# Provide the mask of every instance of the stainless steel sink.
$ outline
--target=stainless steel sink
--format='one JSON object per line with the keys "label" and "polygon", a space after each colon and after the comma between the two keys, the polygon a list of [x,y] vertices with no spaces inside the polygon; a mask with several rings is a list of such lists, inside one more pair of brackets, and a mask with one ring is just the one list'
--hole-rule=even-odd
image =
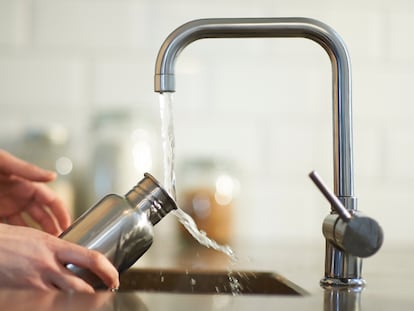
{"label": "stainless steel sink", "polygon": [[271,272],[245,271],[230,271],[191,270],[169,269],[142,269],[134,268],[124,272],[121,276],[121,282],[120,291],[131,291],[162,292],[188,294],[219,294],[242,295],[307,295],[306,291],[278,274]]}

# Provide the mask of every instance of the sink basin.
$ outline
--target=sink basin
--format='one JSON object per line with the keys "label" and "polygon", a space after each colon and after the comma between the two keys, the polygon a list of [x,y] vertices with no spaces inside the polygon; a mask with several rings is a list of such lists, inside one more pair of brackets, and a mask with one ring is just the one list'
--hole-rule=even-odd
{"label": "sink basin", "polygon": [[191,270],[171,269],[144,269],[132,268],[122,274],[120,280],[120,291],[133,291],[162,292],[188,294],[203,294],[260,295],[307,295],[306,291],[278,274],[271,272],[245,271],[230,271]]}

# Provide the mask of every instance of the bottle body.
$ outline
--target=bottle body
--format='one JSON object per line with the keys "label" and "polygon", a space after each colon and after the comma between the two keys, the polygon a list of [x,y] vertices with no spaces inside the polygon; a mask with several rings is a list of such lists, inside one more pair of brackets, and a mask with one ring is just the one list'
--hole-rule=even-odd
{"label": "bottle body", "polygon": [[[110,194],[106,196],[77,219],[66,231],[61,234],[60,238],[99,252],[105,255],[118,270],[120,274],[134,264],[148,249],[151,245],[153,240],[153,226],[170,211],[176,208],[175,202],[165,192],[151,175],[145,173],[145,178],[124,196]],[[102,288],[103,284],[93,273],[88,270],[69,263],[67,268],[96,288]]]}

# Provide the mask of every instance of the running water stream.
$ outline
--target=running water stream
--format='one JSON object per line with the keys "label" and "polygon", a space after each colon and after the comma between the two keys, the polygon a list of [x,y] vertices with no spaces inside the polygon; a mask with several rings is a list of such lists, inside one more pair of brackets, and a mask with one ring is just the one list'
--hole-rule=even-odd
{"label": "running water stream", "polygon": [[[164,181],[164,188],[176,201],[176,189],[175,166],[175,136],[174,132],[172,108],[173,98],[173,93],[167,93],[169,92],[160,94],[161,133],[162,137],[163,151]],[[177,218],[190,234],[201,244],[206,247],[214,249],[223,253],[230,257],[231,261],[234,263],[238,260],[233,250],[227,245],[221,245],[207,236],[205,232],[199,230],[193,218],[178,207],[174,212]]]}

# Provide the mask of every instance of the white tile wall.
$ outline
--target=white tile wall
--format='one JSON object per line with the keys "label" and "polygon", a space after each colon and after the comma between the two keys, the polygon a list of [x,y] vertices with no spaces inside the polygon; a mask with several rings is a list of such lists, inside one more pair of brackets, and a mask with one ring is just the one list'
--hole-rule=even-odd
{"label": "white tile wall", "polygon": [[17,57],[5,56],[0,59],[0,84],[1,92],[0,99],[2,104],[17,105],[15,106],[31,104],[57,105],[61,104],[63,108],[82,105],[83,87],[84,83],[83,78],[83,64],[76,60],[66,59],[51,59],[47,57],[33,57],[25,55]]}
{"label": "white tile wall", "polygon": [[[337,30],[348,45],[353,66],[354,135],[355,145],[355,191],[359,199],[361,210],[377,218],[382,222],[388,241],[414,241],[414,231],[411,221],[414,215],[411,194],[414,187],[414,138],[412,87],[413,83],[414,22],[414,3],[408,0],[350,1],[261,0],[253,2],[240,0],[223,1],[155,0],[0,0],[0,138],[8,137],[27,124],[62,123],[73,131],[72,141],[81,165],[87,165],[90,142],[87,135],[93,113],[100,109],[123,107],[139,107],[141,114],[153,118],[159,101],[152,89],[155,57],[161,43],[172,30],[191,19],[210,17],[308,16],[322,20]],[[204,40],[193,44],[184,50],[177,63],[177,89],[174,106],[178,163],[191,155],[226,156],[238,165],[243,189],[237,209],[236,235],[260,238],[320,239],[320,227],[328,206],[307,178],[307,172],[316,168],[328,182],[332,182],[331,83],[330,63],[323,50],[313,42],[297,39],[251,40]]]}
{"label": "white tile wall", "polygon": [[120,4],[115,1],[98,1],[94,0],[82,1],[65,1],[39,0],[33,2],[33,16],[34,38],[36,45],[52,46],[56,45],[77,48],[133,48],[141,48],[145,47],[145,40],[149,37],[149,33],[145,31],[148,20],[146,4],[139,1],[124,1]]}
{"label": "white tile wall", "polygon": [[30,31],[29,26],[31,21],[30,10],[30,6],[28,2],[24,0],[19,0],[15,1],[11,0],[2,0],[1,3],[2,10],[0,12],[0,44],[11,47],[22,45],[25,45],[29,39],[29,33]]}

